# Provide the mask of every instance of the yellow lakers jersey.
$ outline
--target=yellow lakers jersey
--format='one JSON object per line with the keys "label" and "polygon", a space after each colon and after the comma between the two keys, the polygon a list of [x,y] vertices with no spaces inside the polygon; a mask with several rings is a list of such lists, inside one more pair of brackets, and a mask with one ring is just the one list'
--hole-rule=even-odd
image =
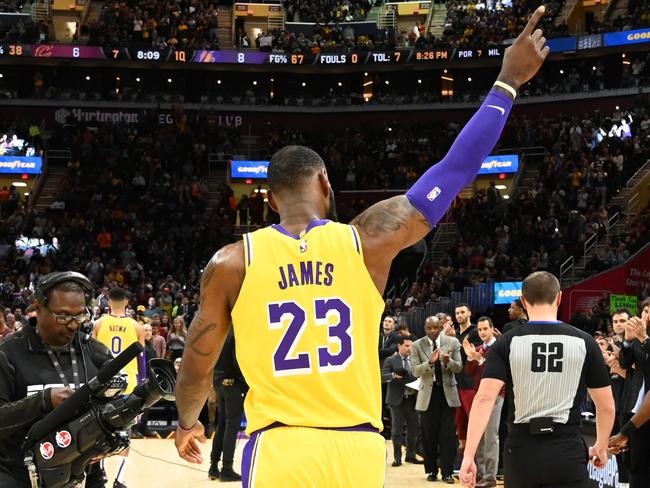
{"label": "yellow lakers jersey", "polygon": [[348,427],[365,424],[381,429],[381,388],[376,336],[384,304],[365,266],[359,235],[355,227],[325,220],[313,221],[300,236],[292,235],[278,224],[244,235],[246,275],[232,314],[238,362],[250,388],[245,401],[245,410],[248,422],[247,432],[251,433],[276,422],[292,426],[319,427]]}
{"label": "yellow lakers jersey", "polygon": [[[101,326],[97,335],[97,339],[109,348],[113,355],[117,356],[129,346],[138,341],[135,323],[130,317],[118,317],[111,315],[104,315],[101,320]],[[136,358],[130,362],[123,368],[123,372],[128,375],[128,386],[124,393],[131,393],[137,385],[137,381],[138,367]]]}

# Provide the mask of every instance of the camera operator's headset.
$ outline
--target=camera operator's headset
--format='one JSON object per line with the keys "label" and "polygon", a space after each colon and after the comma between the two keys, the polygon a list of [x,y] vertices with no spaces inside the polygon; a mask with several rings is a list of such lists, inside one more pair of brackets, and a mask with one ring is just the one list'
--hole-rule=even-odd
{"label": "camera operator's headset", "polygon": [[[81,288],[83,292],[85,300],[85,308],[89,311],[92,301],[93,286],[89,279],[84,275],[80,273],[72,271],[65,271],[63,272],[52,272],[40,278],[37,284],[34,294],[35,298],[41,306],[47,306],[48,297],[48,292],[60,284],[67,282],[72,282],[78,284]],[[91,329],[85,324],[79,329],[78,336],[80,340],[82,361],[86,380],[88,380],[88,376],[86,360],[86,354],[91,355],[90,351],[85,351],[91,334]]]}

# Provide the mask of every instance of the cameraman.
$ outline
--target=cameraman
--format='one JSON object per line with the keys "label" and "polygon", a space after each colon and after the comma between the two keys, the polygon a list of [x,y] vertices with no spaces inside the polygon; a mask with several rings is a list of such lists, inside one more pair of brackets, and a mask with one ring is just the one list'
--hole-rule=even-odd
{"label": "cameraman", "polygon": [[[110,351],[103,345],[80,330],[81,325],[90,319],[88,308],[92,286],[85,276],[74,272],[55,272],[40,278],[36,291],[36,318],[30,319],[28,326],[9,337],[0,345],[0,486],[4,488],[30,488],[31,484],[24,462],[24,454],[20,446],[31,426],[73,394],[81,385],[93,378],[104,364],[112,359]],[[97,463],[87,469],[86,488],[100,488],[105,484],[103,471]]]}

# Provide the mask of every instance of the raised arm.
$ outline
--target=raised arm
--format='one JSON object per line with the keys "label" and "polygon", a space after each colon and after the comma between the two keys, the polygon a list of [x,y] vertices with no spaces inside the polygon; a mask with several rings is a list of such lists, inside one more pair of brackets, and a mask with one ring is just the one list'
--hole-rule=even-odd
{"label": "raised arm", "polygon": [[442,160],[425,172],[405,195],[394,197],[377,203],[350,222],[358,227],[363,246],[365,262],[379,291],[383,291],[392,259],[402,250],[414,244],[426,236],[444,215],[459,192],[474,180],[484,160],[495,146],[505,125],[517,90],[535,75],[549,52],[549,48],[544,46],[546,41],[540,29],[534,29],[544,12],[544,8],[540,7],[534,13],[525,28],[513,44],[506,50],[501,71],[493,88],[479,109],[461,131],[447,154]]}
{"label": "raised arm", "polygon": [[179,426],[177,430],[175,443],[180,456],[191,463],[202,463],[201,453],[196,438],[204,442],[203,427],[197,420],[207,398],[212,381],[212,371],[222,349],[231,324],[231,311],[237,298],[244,276],[244,260],[243,247],[241,241],[223,248],[214,255],[203,272],[200,289],[201,297],[200,306],[189,329],[186,345],[176,387],[176,401],[179,417]]}

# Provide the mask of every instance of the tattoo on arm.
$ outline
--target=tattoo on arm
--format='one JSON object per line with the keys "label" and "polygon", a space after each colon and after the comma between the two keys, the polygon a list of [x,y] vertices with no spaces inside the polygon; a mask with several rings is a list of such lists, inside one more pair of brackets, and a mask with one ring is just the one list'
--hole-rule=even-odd
{"label": "tattoo on arm", "polygon": [[425,217],[416,209],[412,205],[408,199],[404,196],[399,196],[378,203],[372,206],[354,219],[351,224],[361,227],[371,237],[393,233],[407,226],[412,219],[423,225],[428,227],[429,225]]}
{"label": "tattoo on arm", "polygon": [[197,354],[201,356],[206,357],[210,355],[212,351],[205,351],[200,348],[199,344],[203,336],[217,328],[219,326],[215,323],[210,323],[201,328],[201,320],[199,319],[198,323],[192,326],[196,332],[196,334],[191,334],[189,339],[188,344],[193,351]]}

